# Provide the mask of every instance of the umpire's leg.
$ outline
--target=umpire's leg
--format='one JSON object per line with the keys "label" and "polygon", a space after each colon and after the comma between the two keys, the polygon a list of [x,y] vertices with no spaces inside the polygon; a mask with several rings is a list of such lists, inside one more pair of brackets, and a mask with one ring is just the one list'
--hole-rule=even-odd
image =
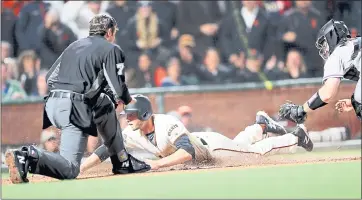
{"label": "umpire's leg", "polygon": [[118,164],[119,165],[128,159],[128,154],[125,149],[122,135],[120,126],[115,109],[114,103],[110,99],[108,96],[102,93],[98,99],[96,104],[93,108],[93,116],[94,121],[97,126],[98,133],[102,136],[104,144],[108,149],[109,154],[112,162],[114,166]]}
{"label": "umpire's leg", "polygon": [[[46,110],[50,121],[61,130],[61,135],[60,154],[44,151],[40,149],[36,149],[38,153],[38,158],[32,158],[39,160],[33,164],[37,164],[29,169],[32,174],[33,173],[47,176],[59,179],[73,179],[77,177],[79,173],[80,169],[80,163],[84,153],[87,144],[88,134],[84,133],[70,122],[70,116],[72,105],[71,99],[65,98],[48,98],[46,105]],[[29,156],[32,156],[31,152]],[[29,148],[34,148],[33,146]]]}

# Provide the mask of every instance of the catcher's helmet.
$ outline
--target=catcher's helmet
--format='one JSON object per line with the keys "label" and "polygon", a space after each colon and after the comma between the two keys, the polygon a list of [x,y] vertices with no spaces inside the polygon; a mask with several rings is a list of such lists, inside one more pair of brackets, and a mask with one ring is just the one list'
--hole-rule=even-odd
{"label": "catcher's helmet", "polygon": [[132,95],[132,96],[136,101],[136,103],[132,103],[125,106],[124,110],[126,114],[133,113],[137,113],[137,118],[142,121],[146,121],[147,120],[151,117],[153,113],[151,104],[150,100],[146,96],[139,94],[135,95]]}
{"label": "catcher's helmet", "polygon": [[332,19],[326,23],[320,30],[318,34],[316,43],[315,44],[316,46],[319,50],[319,54],[322,58],[326,60],[336,47],[341,41],[345,41],[346,38],[351,38],[350,33],[348,28],[343,21],[335,21]]}

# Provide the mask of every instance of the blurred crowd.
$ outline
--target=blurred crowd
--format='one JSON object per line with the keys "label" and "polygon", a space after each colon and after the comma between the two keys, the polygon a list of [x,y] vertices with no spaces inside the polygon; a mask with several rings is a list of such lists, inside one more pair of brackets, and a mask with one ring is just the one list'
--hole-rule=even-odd
{"label": "blurred crowd", "polygon": [[361,1],[339,0],[313,1],[208,1],[126,1],[2,1],[1,20],[2,99],[14,99],[46,95],[48,91],[45,81],[45,74],[52,64],[67,46],[74,41],[87,36],[90,18],[98,14],[109,14],[117,20],[119,29],[115,42],[126,52],[126,80],[129,88],[164,87],[184,85],[216,84],[254,82],[272,80],[318,77],[323,75],[323,61],[319,56],[315,44],[317,34],[321,26],[330,19],[343,20],[350,29],[353,38],[361,32]]}

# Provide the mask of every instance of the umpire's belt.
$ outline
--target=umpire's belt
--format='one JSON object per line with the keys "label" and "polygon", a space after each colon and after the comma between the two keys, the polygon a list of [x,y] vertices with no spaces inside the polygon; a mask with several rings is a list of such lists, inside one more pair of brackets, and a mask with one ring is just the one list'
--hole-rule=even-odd
{"label": "umpire's belt", "polygon": [[67,98],[79,101],[84,101],[85,99],[84,95],[82,94],[72,92],[58,91],[52,91],[50,92],[48,97],[57,98]]}

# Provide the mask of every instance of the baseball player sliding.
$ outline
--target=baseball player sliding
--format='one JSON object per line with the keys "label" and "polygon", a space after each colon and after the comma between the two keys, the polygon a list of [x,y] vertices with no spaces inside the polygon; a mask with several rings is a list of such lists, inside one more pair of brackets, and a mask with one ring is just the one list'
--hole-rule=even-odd
{"label": "baseball player sliding", "polygon": [[[300,124],[293,133],[289,133],[280,125],[271,119],[266,113],[261,111],[257,113],[256,123],[248,127],[240,133],[232,140],[216,132],[198,132],[190,133],[178,119],[170,115],[158,114],[153,114],[151,104],[148,98],[142,95],[134,95],[133,98],[136,99],[136,103],[132,105],[127,105],[124,110],[127,118],[128,125],[122,132],[127,151],[137,158],[146,162],[154,170],[175,165],[180,164],[193,160],[199,162],[216,159],[217,154],[214,153],[218,150],[224,150],[228,151],[254,153],[263,155],[271,151],[277,151],[283,148],[287,150],[291,147],[300,146],[304,148],[308,151],[312,151],[313,145],[304,126]],[[82,172],[102,162],[109,157],[107,149],[103,144],[89,157],[82,163],[81,168]],[[266,137],[271,133],[277,135],[276,137]]]}
{"label": "baseball player sliding", "polygon": [[335,21],[332,19],[324,25],[319,32],[316,47],[320,50],[319,52],[320,56],[326,61],[324,67],[323,86],[303,105],[296,105],[292,103],[287,103],[282,105],[279,112],[280,116],[297,123],[303,123],[306,119],[308,113],[326,105],[337,93],[341,79],[344,78],[357,82],[355,90],[350,99],[344,99],[337,102],[335,106],[339,112],[346,112],[354,110],[358,118],[362,120],[361,85],[361,37],[351,38],[348,28],[342,21]]}

